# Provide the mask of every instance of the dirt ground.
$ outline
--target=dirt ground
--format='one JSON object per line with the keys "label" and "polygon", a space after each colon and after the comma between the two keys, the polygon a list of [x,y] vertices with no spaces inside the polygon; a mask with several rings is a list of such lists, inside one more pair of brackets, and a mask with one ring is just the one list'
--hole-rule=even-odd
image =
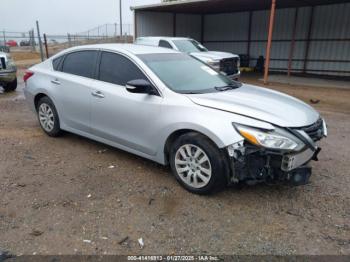
{"label": "dirt ground", "polygon": [[[59,138],[50,138],[41,131],[35,117],[25,104],[21,84],[17,92],[9,94],[0,93],[0,249],[15,254],[174,254],[350,254],[350,90],[273,85],[268,87],[294,95],[309,103],[311,99],[321,101],[314,105],[328,121],[329,137],[321,142],[322,149],[319,162],[313,162],[313,174],[309,185],[298,187],[257,185],[244,187],[239,189],[229,188],[218,194],[207,197],[190,194],[179,186],[167,168],[133,155],[72,134],[67,134]],[[143,239],[145,246],[141,249],[138,242],[139,237]],[[243,81],[256,82],[248,78]]]}
{"label": "dirt ground", "polygon": [[36,52],[26,51],[18,51],[14,52],[11,52],[11,55],[13,59],[17,62],[19,62],[23,60],[31,60],[35,59],[39,60],[40,58],[40,54]]}

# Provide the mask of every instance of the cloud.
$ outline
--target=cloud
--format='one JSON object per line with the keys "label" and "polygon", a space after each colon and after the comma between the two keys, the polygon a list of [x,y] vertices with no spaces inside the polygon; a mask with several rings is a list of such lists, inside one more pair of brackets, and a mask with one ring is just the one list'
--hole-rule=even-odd
{"label": "cloud", "polygon": [[[82,32],[100,25],[107,23],[119,23],[119,0],[32,0],[28,1],[18,0],[0,0],[1,20],[1,26],[0,30],[26,32],[35,27],[35,21],[39,20],[42,33],[53,34],[62,34]],[[133,18],[130,6],[147,4],[160,2],[160,0],[122,0],[123,9],[123,23],[133,23]]]}

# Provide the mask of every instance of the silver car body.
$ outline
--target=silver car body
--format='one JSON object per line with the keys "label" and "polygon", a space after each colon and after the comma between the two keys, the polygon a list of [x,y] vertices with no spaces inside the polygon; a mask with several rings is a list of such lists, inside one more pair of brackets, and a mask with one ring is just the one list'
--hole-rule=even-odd
{"label": "silver car body", "polygon": [[[320,115],[310,106],[290,96],[260,87],[243,84],[240,88],[223,92],[218,92],[206,94],[180,94],[169,89],[137,55],[144,54],[178,53],[173,50],[148,46],[124,44],[103,44],[70,48],[43,62],[30,68],[34,75],[26,82],[25,95],[31,108],[35,112],[35,98],[39,95],[43,94],[49,97],[54,102],[60,118],[60,125],[61,129],[119,148],[162,164],[167,164],[165,153],[165,146],[169,137],[176,132],[183,130],[192,130],[203,134],[213,141],[219,148],[225,148],[243,141],[244,139],[233,126],[233,123],[268,130],[272,130],[278,127],[298,128],[311,125],[319,119]],[[125,87],[115,88],[115,85],[94,79],[77,76],[53,70],[52,60],[66,53],[74,52],[80,50],[100,50],[118,53],[133,61],[144,73],[152,84],[158,89],[160,96],[155,96],[144,94],[136,94],[128,92]],[[305,158],[309,158],[313,155],[308,154]],[[103,96],[97,97],[97,93]]]}
{"label": "silver car body", "polygon": [[[216,71],[220,71],[220,62],[224,60],[228,60],[235,59],[237,68],[237,72],[228,75],[230,78],[237,79],[240,77],[239,62],[239,57],[238,55],[226,52],[212,51],[206,50],[208,51],[196,52],[191,52],[188,54],[208,64],[213,67]],[[165,41],[171,45],[172,49],[180,51],[178,47],[174,41],[178,40],[191,41],[196,41],[190,38],[178,37],[140,37],[136,39],[135,44],[153,46],[159,46],[159,41],[161,40]],[[198,43],[200,45],[204,48],[205,47]]]}

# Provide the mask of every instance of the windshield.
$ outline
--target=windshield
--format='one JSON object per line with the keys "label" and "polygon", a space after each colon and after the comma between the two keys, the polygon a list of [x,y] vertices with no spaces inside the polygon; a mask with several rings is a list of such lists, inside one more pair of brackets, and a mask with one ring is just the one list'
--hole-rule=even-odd
{"label": "windshield", "polygon": [[175,44],[179,51],[187,53],[196,52],[204,52],[208,51],[205,47],[196,41],[194,40],[173,40],[174,45]]}
{"label": "windshield", "polygon": [[217,90],[223,87],[237,88],[241,86],[240,82],[236,82],[223,75],[216,72],[212,68],[201,62],[185,54],[175,53],[166,53],[162,54],[147,54],[137,56],[172,90],[179,93],[203,93],[223,91],[228,90]]}

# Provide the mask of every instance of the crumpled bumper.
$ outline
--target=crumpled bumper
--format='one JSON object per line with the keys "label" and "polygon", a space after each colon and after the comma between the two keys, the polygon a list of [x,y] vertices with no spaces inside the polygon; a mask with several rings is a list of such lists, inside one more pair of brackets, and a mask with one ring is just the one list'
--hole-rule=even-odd
{"label": "crumpled bumper", "polygon": [[317,160],[317,156],[321,150],[321,148],[317,146],[316,150],[311,150],[313,149],[308,148],[303,151],[291,154],[284,155],[282,158],[281,169],[282,170],[286,172],[290,171],[299,167],[303,165],[311,160]]}
{"label": "crumpled bumper", "polygon": [[299,185],[307,183],[311,174],[311,167],[307,164],[312,160],[317,160],[317,155],[322,150],[318,146],[313,149],[307,147],[300,151],[287,153],[280,151],[272,151],[249,144],[242,141],[229,150],[228,149],[232,171],[229,183],[247,182],[249,184],[255,184],[261,182],[289,182],[295,185]]}

